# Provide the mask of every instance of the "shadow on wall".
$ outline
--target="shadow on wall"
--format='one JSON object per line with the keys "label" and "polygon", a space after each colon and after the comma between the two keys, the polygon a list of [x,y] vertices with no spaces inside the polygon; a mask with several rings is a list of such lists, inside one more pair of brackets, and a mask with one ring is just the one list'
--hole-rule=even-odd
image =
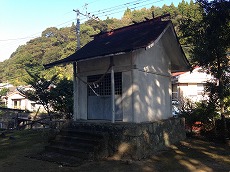
{"label": "shadow on wall", "polygon": [[[168,118],[171,117],[171,89],[170,87],[171,81],[169,76],[165,76],[158,74],[149,73],[142,71],[139,70],[135,72],[137,77],[138,78],[134,79],[133,88],[133,93],[135,101],[134,106],[134,108],[136,112],[136,118],[140,118],[135,121],[155,121]],[[157,69],[156,71],[160,70],[161,69]]]}

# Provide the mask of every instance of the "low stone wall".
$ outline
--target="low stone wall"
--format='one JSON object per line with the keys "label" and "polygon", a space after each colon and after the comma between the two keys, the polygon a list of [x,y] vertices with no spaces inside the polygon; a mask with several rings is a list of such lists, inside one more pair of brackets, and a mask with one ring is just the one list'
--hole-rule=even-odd
{"label": "low stone wall", "polygon": [[175,118],[161,121],[135,124],[136,123],[115,123],[89,122],[71,122],[68,127],[75,128],[87,129],[96,132],[101,132],[104,136],[104,141],[102,145],[97,152],[97,158],[112,157],[116,159],[124,159],[128,158],[135,159],[140,159],[145,158],[160,150],[166,149],[168,147],[172,144],[176,143],[186,138],[185,129],[185,123],[184,118],[180,118],[174,119]]}

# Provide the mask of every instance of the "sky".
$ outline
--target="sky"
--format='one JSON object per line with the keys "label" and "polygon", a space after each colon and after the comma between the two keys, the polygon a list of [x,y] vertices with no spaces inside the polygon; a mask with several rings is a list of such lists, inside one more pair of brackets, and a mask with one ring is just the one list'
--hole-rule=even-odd
{"label": "sky", "polygon": [[[17,49],[19,45],[24,45],[28,41],[34,38],[41,36],[42,31],[49,27],[55,27],[59,28],[71,26],[72,22],[76,23],[76,12],[72,11],[77,9],[83,14],[90,13],[90,16],[94,15],[98,17],[102,20],[108,17],[113,18],[121,19],[123,15],[125,10],[128,8],[134,9],[149,8],[153,5],[155,6],[162,7],[164,4],[169,5],[173,2],[176,7],[181,0],[0,0],[0,62],[1,62],[9,58],[12,53]],[[80,14],[80,21],[81,23],[87,20],[86,16]]]}

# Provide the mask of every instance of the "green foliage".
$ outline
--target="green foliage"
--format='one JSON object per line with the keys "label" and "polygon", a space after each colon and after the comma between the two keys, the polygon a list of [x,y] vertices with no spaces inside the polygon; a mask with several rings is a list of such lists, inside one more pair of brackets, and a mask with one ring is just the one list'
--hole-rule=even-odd
{"label": "green foliage", "polygon": [[98,27],[95,27],[95,29],[89,25],[85,24],[82,24],[81,27],[80,37],[81,45],[83,46],[89,42],[94,38],[90,37],[93,35],[95,35],[101,31],[96,28]]}
{"label": "green foliage", "polygon": [[18,91],[24,95],[24,96],[30,100],[42,105],[47,112],[50,117],[50,121],[51,119],[51,115],[52,109],[50,105],[50,101],[52,98],[50,92],[50,86],[54,83],[57,78],[56,74],[55,76],[54,76],[49,80],[48,80],[43,77],[41,77],[39,73],[34,73],[27,71],[27,72],[30,77],[29,76],[26,80],[26,83],[32,88],[24,88],[22,87],[18,88]]}
{"label": "green foliage", "polygon": [[181,107],[180,116],[185,118],[186,120],[186,124],[192,128],[192,127],[197,121],[202,122],[203,125],[204,123],[205,130],[212,130],[215,125],[215,120],[219,118],[220,116],[217,111],[215,105],[216,102],[211,100],[193,103],[191,101],[187,100],[186,100]]}
{"label": "green foliage", "polygon": [[145,20],[145,18],[147,18],[151,19],[152,17],[152,11],[149,9],[143,8],[139,10],[135,10],[131,11],[131,10],[127,8],[128,9],[124,12],[124,16],[122,17],[122,21],[128,25],[132,24],[134,22],[140,22]]}
{"label": "green foliage", "polygon": [[20,87],[19,86],[18,91],[24,95],[24,96],[30,100],[42,105],[47,112],[50,117],[50,121],[51,119],[51,115],[55,113],[56,114],[57,113],[61,115],[61,117],[64,117],[69,119],[72,118],[73,100],[73,85],[72,81],[65,78],[64,79],[62,75],[54,75],[50,78],[46,78],[41,71],[41,67],[40,69],[37,65],[36,67],[38,68],[33,68],[30,66],[27,71],[29,77],[26,78],[25,81],[30,87],[31,88]]}
{"label": "green foliage", "polygon": [[224,98],[224,102],[226,106],[226,112],[225,112],[228,116],[230,113],[230,94]]}
{"label": "green foliage", "polygon": [[73,110],[73,83],[72,81],[65,78],[55,84],[55,87],[54,87],[50,89],[50,93],[52,98],[50,102],[52,107],[54,111],[68,119],[70,119],[72,118]]}
{"label": "green foliage", "polygon": [[111,30],[123,27],[124,26],[128,25],[128,24],[127,20],[123,21],[125,20],[120,20],[113,18],[112,19],[108,18],[104,21],[106,22],[108,26],[108,30]]}
{"label": "green foliage", "polygon": [[97,20],[91,19],[87,21],[86,20],[85,25],[87,25],[91,26],[94,30],[94,31],[99,32],[97,31],[104,32],[108,30],[108,26],[106,22],[101,20]]}
{"label": "green foliage", "polygon": [[229,63],[229,59],[226,54],[227,51],[230,46],[230,1],[212,1],[208,2],[203,0],[200,0],[199,3],[203,10],[202,14],[202,18],[198,20],[194,20],[193,18],[188,18],[184,19],[180,27],[187,42],[192,45],[191,54],[191,62],[195,65],[201,66],[211,73],[217,80],[214,85],[209,84],[210,88],[208,89],[211,91],[210,97],[216,96],[218,100],[218,106],[222,113],[224,112],[224,97],[229,95],[229,84],[230,78],[229,74],[230,72]]}
{"label": "green foliage", "polygon": [[6,96],[8,91],[10,90],[8,88],[4,88],[0,90],[0,99],[1,97],[2,96]]}

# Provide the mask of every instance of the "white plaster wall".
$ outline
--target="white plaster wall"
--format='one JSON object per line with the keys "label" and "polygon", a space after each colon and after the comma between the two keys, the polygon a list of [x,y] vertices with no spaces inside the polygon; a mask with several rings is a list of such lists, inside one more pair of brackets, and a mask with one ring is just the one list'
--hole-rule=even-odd
{"label": "white plaster wall", "polygon": [[196,96],[197,94],[197,84],[195,83],[189,83],[188,86],[179,86],[181,91],[182,92],[184,97],[192,96]]}
{"label": "white plaster wall", "polygon": [[205,87],[204,89],[204,85],[202,88],[198,88],[197,85],[197,83],[188,83],[188,85],[186,86],[178,86],[180,91],[179,93],[180,98],[184,99],[188,99],[194,102],[198,102],[202,100],[206,100],[208,99],[208,95],[207,94],[203,95],[198,95],[198,91],[204,91]]}
{"label": "white plaster wall", "polygon": [[[91,75],[104,74],[105,72],[108,68],[110,64],[110,57],[104,57],[96,59],[78,62],[78,72],[80,76],[87,76]],[[126,54],[114,56],[114,68],[115,72],[125,71],[126,70],[130,70],[132,66],[132,57],[131,53],[128,53]]]}
{"label": "white plaster wall", "polygon": [[171,84],[170,69],[171,63],[169,57],[165,53],[164,48],[161,41],[159,41],[152,47],[148,49],[142,49],[135,52],[133,57],[136,68],[133,72],[133,81],[134,109],[133,107],[134,115],[134,122],[138,122],[155,121],[171,117]]}
{"label": "white plaster wall", "polygon": [[150,73],[147,73],[137,70],[138,69],[134,70],[134,82],[133,87],[134,87],[133,91],[134,99],[134,122],[138,122],[155,121],[168,118],[171,117],[171,86],[170,77],[167,77],[159,75],[154,75]]}
{"label": "white plaster wall", "polygon": [[133,83],[132,76],[132,72],[131,70],[122,73],[122,91],[123,89],[122,97],[123,115],[123,121],[126,122],[132,122],[134,121],[133,106],[133,90],[132,81]]}
{"label": "white plaster wall", "polygon": [[85,83],[83,82],[87,82],[87,77],[82,77],[80,78],[84,81],[79,80],[79,85],[78,89],[79,93],[78,96],[79,94],[78,105],[79,103],[78,108],[78,112],[80,119],[87,119],[87,87]]}
{"label": "white plaster wall", "polygon": [[170,76],[171,72],[171,61],[165,52],[161,40],[159,40],[159,41],[155,43],[153,47],[146,49],[141,49],[134,51],[133,55],[133,59],[134,63],[138,69],[142,70],[142,71],[151,73],[155,74],[164,75]]}
{"label": "white plaster wall", "polygon": [[8,99],[7,102],[7,108],[12,108],[13,104],[12,100],[10,99]]}
{"label": "white plaster wall", "polygon": [[[87,119],[87,90],[87,86],[83,81],[87,82],[87,76],[100,74],[104,74],[108,68],[110,64],[110,57],[103,57],[103,58],[91,60],[86,61],[78,62],[78,76],[80,76],[81,80],[77,80],[79,81],[78,89],[77,87],[79,93],[78,104],[78,110],[79,118],[77,119]],[[122,104],[123,108],[122,107],[123,113],[123,121],[125,122],[129,122],[133,120],[132,105],[132,82],[131,69],[133,68],[132,63],[132,58],[131,53],[127,53],[129,54],[114,56],[114,72],[122,72],[122,87],[123,93],[121,99],[117,99],[118,102]]]}
{"label": "white plaster wall", "polygon": [[24,109],[22,110],[26,109],[26,103],[25,99],[22,99],[21,102],[21,109]]}

